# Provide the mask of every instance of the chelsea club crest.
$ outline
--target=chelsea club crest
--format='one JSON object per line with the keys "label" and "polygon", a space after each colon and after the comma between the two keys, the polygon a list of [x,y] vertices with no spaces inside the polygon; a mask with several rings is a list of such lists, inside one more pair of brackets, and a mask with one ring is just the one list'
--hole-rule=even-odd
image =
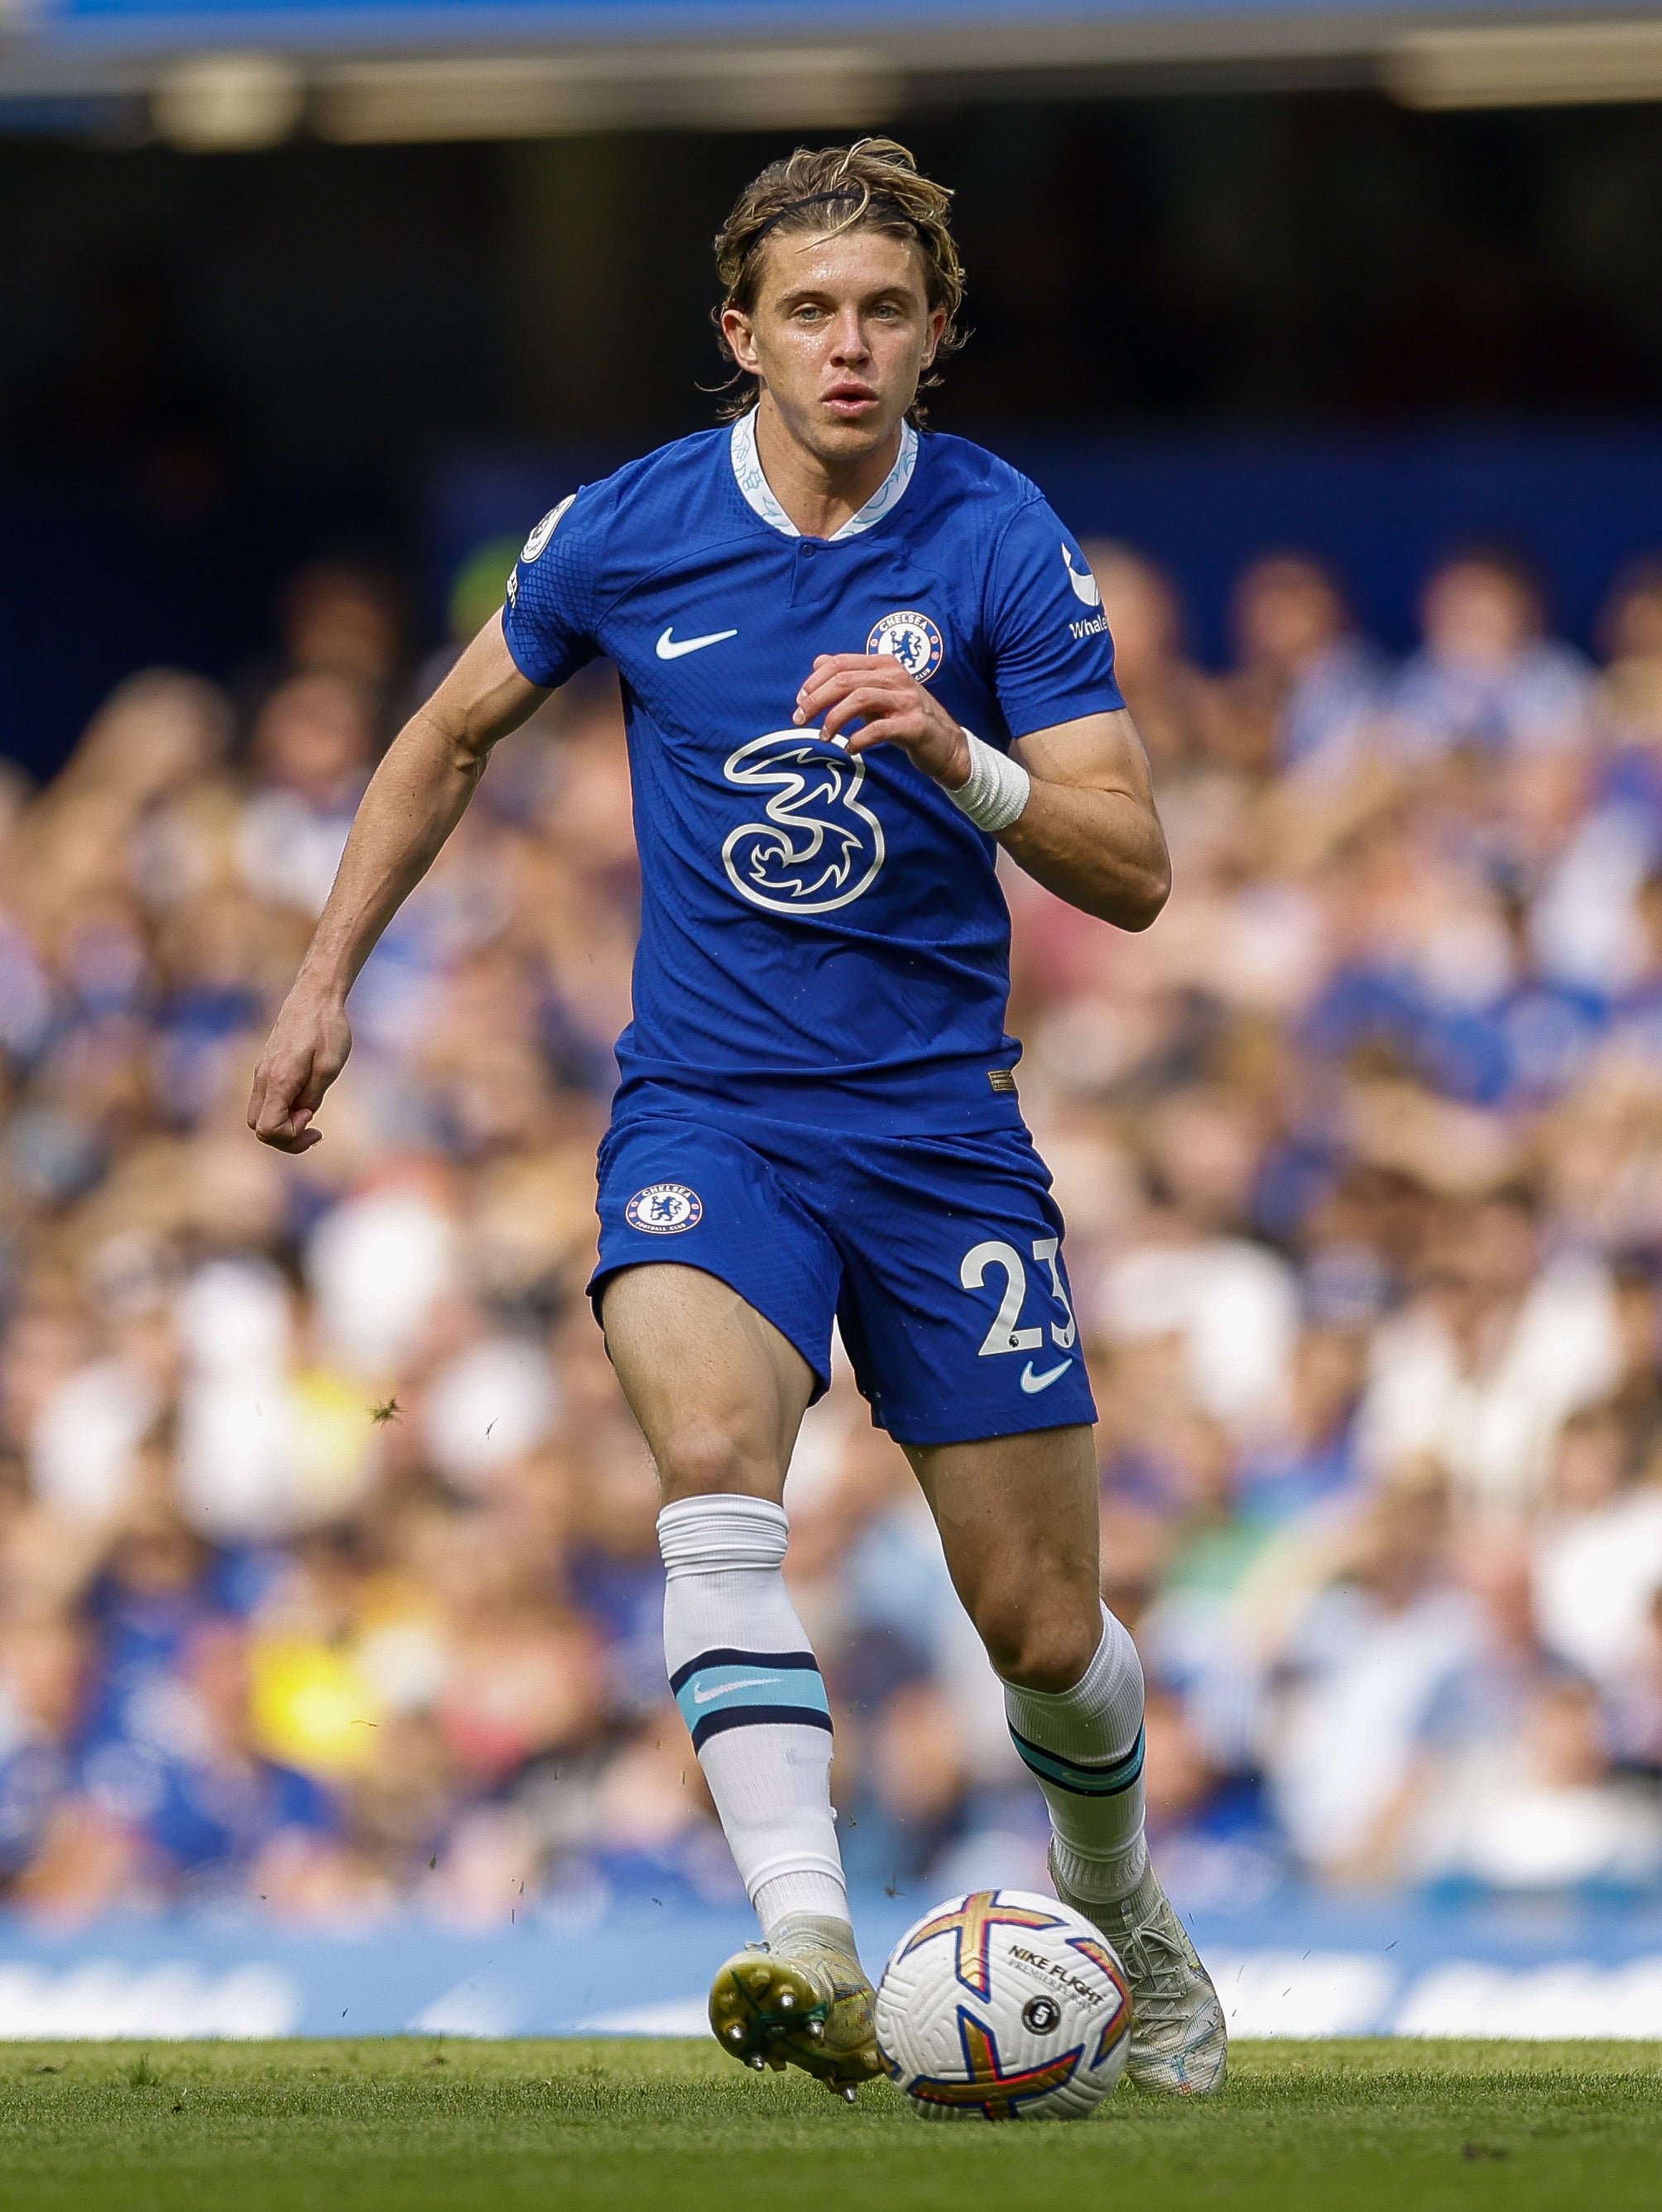
{"label": "chelsea club crest", "polygon": [[648,1186],[630,1197],[624,1210],[624,1218],[630,1228],[649,1234],[666,1235],[680,1233],[697,1226],[703,1217],[703,1205],[697,1193],[687,1187],[672,1182]]}
{"label": "chelsea club crest", "polygon": [[909,674],[920,683],[928,683],[941,665],[944,651],[942,637],[934,621],[920,611],[890,612],[874,626],[867,641],[866,653],[894,657]]}

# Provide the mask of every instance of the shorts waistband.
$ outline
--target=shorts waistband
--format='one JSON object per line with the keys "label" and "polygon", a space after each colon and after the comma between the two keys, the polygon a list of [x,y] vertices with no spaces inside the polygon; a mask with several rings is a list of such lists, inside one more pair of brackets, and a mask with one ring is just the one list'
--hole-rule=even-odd
{"label": "shorts waistband", "polygon": [[693,1110],[701,1102],[730,1112],[844,1131],[862,1127],[878,1133],[947,1136],[989,1133],[1021,1125],[1022,1116],[1010,1061],[978,1060],[941,1063],[849,1082],[828,1082],[821,1079],[688,1069],[663,1064],[630,1066],[613,1098],[613,1118],[630,1112]]}

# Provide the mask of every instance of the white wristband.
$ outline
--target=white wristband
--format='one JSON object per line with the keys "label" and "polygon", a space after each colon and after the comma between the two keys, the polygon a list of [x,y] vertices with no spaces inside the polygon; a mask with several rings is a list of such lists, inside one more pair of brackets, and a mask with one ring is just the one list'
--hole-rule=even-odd
{"label": "white wristband", "polygon": [[957,790],[943,787],[953,804],[982,830],[995,835],[1009,827],[1022,814],[1030,797],[1031,780],[1027,771],[1016,762],[965,730],[971,765],[969,781]]}

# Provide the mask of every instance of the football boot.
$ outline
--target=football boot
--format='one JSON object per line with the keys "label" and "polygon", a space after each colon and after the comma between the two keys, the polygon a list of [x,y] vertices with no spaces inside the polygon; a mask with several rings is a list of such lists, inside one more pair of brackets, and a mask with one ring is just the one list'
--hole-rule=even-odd
{"label": "football boot", "polygon": [[709,2016],[716,2039],[729,2053],[758,2070],[797,2065],[825,2083],[828,2089],[854,2103],[858,2087],[885,2072],[874,2027],[874,1991],[860,1963],[849,1923],[829,1917],[799,1915],[786,1918],[764,1942],[750,1945],[724,1963],[714,1978]]}
{"label": "football boot", "polygon": [[1052,1853],[1051,1877],[1059,1899],[1101,1929],[1124,1966],[1132,2000],[1132,2024],[1126,2064],[1128,2076],[1139,2089],[1166,2094],[1204,2095],[1219,2091],[1225,2079],[1227,2047],[1227,2024],[1213,1984],[1151,1866],[1129,1896],[1112,1903],[1076,1896],[1056,1876]]}

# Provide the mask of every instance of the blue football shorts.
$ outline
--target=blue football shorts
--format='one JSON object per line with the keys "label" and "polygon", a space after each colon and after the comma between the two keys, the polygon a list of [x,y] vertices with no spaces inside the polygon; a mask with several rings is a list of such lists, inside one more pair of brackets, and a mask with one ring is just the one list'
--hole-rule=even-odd
{"label": "blue football shorts", "polygon": [[630,1266],[676,1261],[722,1279],[791,1340],[825,1389],[834,1318],[876,1424],[900,1443],[922,1446],[971,1441],[1096,1420],[1062,1255],[1062,1219],[1050,1194],[1050,1178],[1018,1115],[992,1132],[947,1138],[838,1131],[687,1097],[685,1111],[664,1109],[661,1091],[649,1109],[623,1108],[602,1143],[599,1162],[600,1260],[589,1289],[599,1313],[608,1279]]}

